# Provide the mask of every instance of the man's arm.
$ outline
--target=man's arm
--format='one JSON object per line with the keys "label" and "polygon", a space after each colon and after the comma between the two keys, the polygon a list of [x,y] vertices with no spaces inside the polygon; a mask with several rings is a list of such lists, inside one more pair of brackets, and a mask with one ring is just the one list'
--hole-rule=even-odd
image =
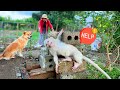
{"label": "man's arm", "polygon": [[50,21],[49,19],[48,22],[48,23],[51,30],[54,31],[53,26]]}
{"label": "man's arm", "polygon": [[38,21],[38,27],[40,33],[41,27],[41,20]]}

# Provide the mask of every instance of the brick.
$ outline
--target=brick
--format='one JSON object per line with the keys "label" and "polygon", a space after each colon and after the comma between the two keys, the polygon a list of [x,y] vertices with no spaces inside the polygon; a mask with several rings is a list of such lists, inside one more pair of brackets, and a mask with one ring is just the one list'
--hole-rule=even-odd
{"label": "brick", "polygon": [[40,66],[39,62],[33,61],[26,61],[26,65],[24,66],[26,66],[26,70],[29,71],[33,69],[41,68],[40,67]]}
{"label": "brick", "polygon": [[62,37],[62,41],[68,44],[76,45],[80,45],[79,32],[73,32],[67,31],[63,33]]}
{"label": "brick", "polygon": [[49,55],[40,55],[39,58],[39,63],[42,69],[46,70],[50,70],[49,69],[53,71],[54,71],[55,64],[53,58],[53,56]]}
{"label": "brick", "polygon": [[40,68],[32,70],[29,72],[29,78],[32,79],[42,79],[55,78],[56,75],[54,71],[47,71],[43,70]]}
{"label": "brick", "polygon": [[58,68],[60,74],[61,73],[72,73],[84,71],[86,68],[86,62],[84,60],[83,62],[78,68],[73,71],[72,68],[74,64],[74,62],[72,61],[61,61],[59,64],[59,70]]}

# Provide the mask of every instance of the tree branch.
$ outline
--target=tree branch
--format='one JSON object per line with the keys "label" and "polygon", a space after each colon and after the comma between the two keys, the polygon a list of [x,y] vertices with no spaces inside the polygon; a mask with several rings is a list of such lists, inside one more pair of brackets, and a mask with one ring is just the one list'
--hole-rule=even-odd
{"label": "tree branch", "polygon": [[116,58],[113,62],[112,64],[113,66],[119,57],[119,55],[120,51],[119,53],[120,44],[117,48],[118,50],[118,54]]}

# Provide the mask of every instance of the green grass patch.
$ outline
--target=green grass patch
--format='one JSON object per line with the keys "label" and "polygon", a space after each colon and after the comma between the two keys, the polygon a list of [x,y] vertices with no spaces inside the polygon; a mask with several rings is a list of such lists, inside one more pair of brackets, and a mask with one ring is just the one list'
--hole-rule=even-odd
{"label": "green grass patch", "polygon": [[[104,75],[93,66],[91,64],[87,64],[87,70],[89,71],[89,75],[86,77],[89,79],[107,79],[105,75]],[[118,78],[120,75],[120,69],[114,66],[113,66],[111,71],[110,71],[101,64],[103,63],[97,62],[96,62],[98,65],[99,66],[113,79],[118,79]]]}
{"label": "green grass patch", "polygon": [[38,40],[39,36],[39,32],[36,32],[36,31],[32,33],[32,38],[30,39],[34,40]]}

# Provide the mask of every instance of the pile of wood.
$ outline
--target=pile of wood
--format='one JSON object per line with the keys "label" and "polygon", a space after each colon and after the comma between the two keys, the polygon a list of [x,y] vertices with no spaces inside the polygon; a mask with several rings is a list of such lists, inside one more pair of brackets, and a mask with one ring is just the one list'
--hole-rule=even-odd
{"label": "pile of wood", "polygon": [[42,69],[40,66],[39,62],[33,61],[26,61],[24,66],[23,64],[21,67],[17,68],[17,73],[16,74],[18,79],[44,79],[55,78],[56,76],[56,74],[54,70],[53,69],[49,69],[45,70],[47,69]]}
{"label": "pile of wood", "polygon": [[78,79],[76,78],[81,79],[85,79],[86,77],[86,72],[85,74],[86,68],[86,63],[87,62],[83,61],[83,64],[77,68],[77,69],[73,71],[72,69],[73,63],[73,61],[60,61],[59,64],[60,65],[58,71],[59,69],[59,74],[56,74],[55,69],[51,68],[47,68],[45,69],[41,68],[39,63],[35,63],[32,61],[27,61],[25,66],[26,66],[25,68],[21,68],[21,69],[25,69],[26,71],[22,79]]}

